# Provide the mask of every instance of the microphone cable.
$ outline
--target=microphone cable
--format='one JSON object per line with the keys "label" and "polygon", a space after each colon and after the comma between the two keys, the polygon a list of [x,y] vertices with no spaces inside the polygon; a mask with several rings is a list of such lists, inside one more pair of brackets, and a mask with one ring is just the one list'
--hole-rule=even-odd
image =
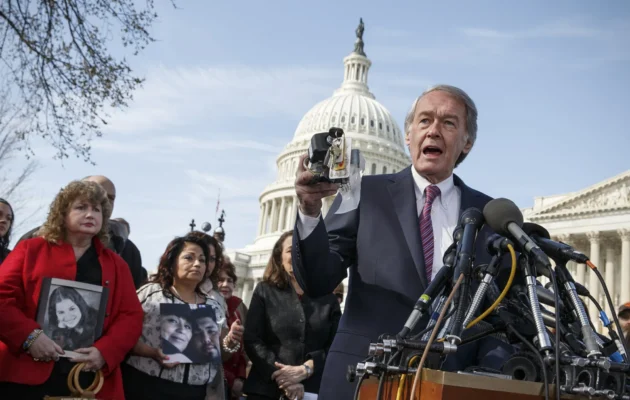
{"label": "microphone cable", "polygon": [[[406,379],[407,374],[403,374],[400,378],[396,398],[396,400],[403,400],[404,391],[404,387]],[[416,355],[411,358],[408,364],[408,368],[411,368],[414,361],[415,361],[420,357]]]}
{"label": "microphone cable", "polygon": [[[434,329],[425,348],[418,366],[413,382],[411,395],[410,399],[415,399],[415,395],[420,379],[422,368],[427,357],[431,346],[438,332],[438,329]],[[464,274],[462,273],[459,277],[444,305],[442,310],[436,323],[436,327],[440,325],[447,311],[454,296],[457,292],[464,279]]]}
{"label": "microphone cable", "polygon": [[503,300],[509,291],[511,287],[516,273],[516,269],[517,263],[516,254],[514,248],[510,243],[507,246],[511,256],[512,260],[511,270],[509,278],[507,283],[503,290],[499,296],[491,306],[475,319],[468,324],[465,328],[468,329],[472,327],[478,323],[490,314]]}
{"label": "microphone cable", "polygon": [[[586,264],[590,269],[594,271],[599,280],[602,287],[603,288],[608,305],[611,311],[617,332],[620,338],[624,338],[620,325],[612,300],[604,279],[596,266],[590,260],[586,260]],[[624,354],[622,355],[627,364],[628,360],[628,349],[624,339],[620,341],[624,350]]]}

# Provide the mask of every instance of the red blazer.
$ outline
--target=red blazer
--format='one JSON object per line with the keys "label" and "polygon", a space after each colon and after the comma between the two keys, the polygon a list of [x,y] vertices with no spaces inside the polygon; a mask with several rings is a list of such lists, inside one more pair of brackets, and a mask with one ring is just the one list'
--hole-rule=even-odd
{"label": "red blazer", "polygon": [[[33,385],[42,384],[48,379],[53,368],[53,362],[35,362],[30,355],[22,350],[23,343],[32,331],[41,327],[35,320],[42,279],[47,277],[74,280],[76,276],[76,259],[72,246],[66,243],[52,244],[39,237],[21,241],[0,267],[0,381],[5,381]],[[103,371],[105,378],[104,386],[98,395],[99,399],[124,400],[122,377],[119,365],[138,340],[142,332],[143,311],[139,302],[128,265],[116,254],[103,246],[99,239],[95,238],[93,242],[102,268],[102,285],[109,288],[109,293],[102,335],[94,345],[101,353],[105,361]]]}

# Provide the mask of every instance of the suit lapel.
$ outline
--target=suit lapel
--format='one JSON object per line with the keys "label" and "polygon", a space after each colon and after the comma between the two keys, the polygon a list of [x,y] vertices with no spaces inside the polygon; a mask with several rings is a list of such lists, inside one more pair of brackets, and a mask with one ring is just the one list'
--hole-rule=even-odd
{"label": "suit lapel", "polygon": [[[480,194],[474,190],[470,188],[456,175],[454,175],[454,184],[460,189],[461,197],[460,205],[459,216],[467,209],[471,207],[479,208],[480,204],[479,203]],[[479,210],[483,212],[483,207]]]}
{"label": "suit lapel", "polygon": [[399,173],[393,176],[393,181],[388,187],[389,192],[393,202],[394,208],[403,232],[405,240],[413,259],[418,274],[422,284],[422,292],[428,286],[427,281],[419,228],[419,224],[414,186],[410,166]]}

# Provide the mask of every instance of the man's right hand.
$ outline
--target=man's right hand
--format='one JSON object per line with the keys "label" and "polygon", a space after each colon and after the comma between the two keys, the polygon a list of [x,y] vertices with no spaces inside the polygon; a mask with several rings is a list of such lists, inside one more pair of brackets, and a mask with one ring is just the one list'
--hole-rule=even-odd
{"label": "man's right hand", "polygon": [[304,167],[305,160],[308,158],[308,154],[304,154],[299,160],[295,184],[296,192],[299,202],[300,211],[306,215],[314,218],[320,216],[322,205],[322,199],[335,194],[339,188],[338,184],[322,182],[313,184],[312,182],[314,175]]}

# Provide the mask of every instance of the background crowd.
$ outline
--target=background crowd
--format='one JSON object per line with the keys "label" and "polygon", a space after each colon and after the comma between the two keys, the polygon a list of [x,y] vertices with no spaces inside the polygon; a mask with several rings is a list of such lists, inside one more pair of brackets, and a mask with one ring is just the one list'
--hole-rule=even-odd
{"label": "background crowd", "polygon": [[[153,275],[148,276],[139,250],[130,238],[131,229],[125,218],[111,218],[117,197],[114,182],[103,176],[90,176],[70,183],[52,200],[46,221],[21,237],[13,250],[9,249],[12,228],[17,218],[9,202],[0,198],[0,353],[0,390],[25,399],[41,399],[45,396],[67,396],[71,394],[66,381],[74,365],[85,363],[80,378],[81,387],[88,388],[98,373],[103,375],[103,385],[97,397],[105,399],[279,399],[302,399],[306,393],[317,394],[327,352],[336,332],[341,313],[342,286],[330,294],[316,299],[308,297],[296,282],[291,261],[292,232],[285,232],[275,245],[262,282],[255,288],[249,309],[234,293],[238,278],[233,264],[224,256],[221,231],[212,236],[196,230],[176,237],[167,244]],[[57,278],[107,288],[108,294],[100,335],[92,340],[86,330],[95,323],[97,312],[80,296],[60,295],[77,290],[59,287],[48,304],[49,321],[55,334],[47,335],[38,320],[42,282],[47,278]],[[79,343],[69,352],[70,343]]]}

